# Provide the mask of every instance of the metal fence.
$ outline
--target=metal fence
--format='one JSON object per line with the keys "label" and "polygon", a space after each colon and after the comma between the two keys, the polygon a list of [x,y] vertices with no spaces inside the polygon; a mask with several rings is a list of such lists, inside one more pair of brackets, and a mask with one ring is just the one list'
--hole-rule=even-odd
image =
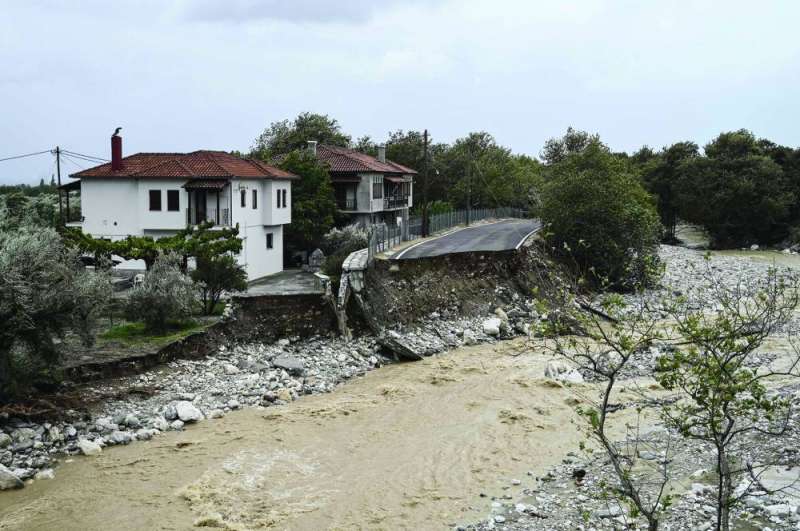
{"label": "metal fence", "polygon": [[[372,225],[368,228],[369,234],[368,259],[371,264],[375,255],[389,250],[405,241],[411,241],[422,238],[422,216],[411,216],[405,226],[392,226],[384,224]],[[524,218],[528,215],[524,209],[501,207],[490,209],[458,210],[429,216],[429,234],[433,234],[466,224],[468,219],[470,223],[486,219],[509,218]]]}

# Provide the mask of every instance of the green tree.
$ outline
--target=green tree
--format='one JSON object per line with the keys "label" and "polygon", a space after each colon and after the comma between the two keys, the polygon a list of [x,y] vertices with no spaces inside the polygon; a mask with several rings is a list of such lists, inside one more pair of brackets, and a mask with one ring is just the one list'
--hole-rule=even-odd
{"label": "green tree", "polygon": [[599,135],[595,134],[590,134],[584,131],[577,130],[569,126],[566,133],[561,138],[552,138],[547,140],[540,154],[540,156],[545,163],[549,165],[556,164],[563,161],[570,155],[580,153],[591,145],[596,145],[600,143]]}
{"label": "green tree", "polygon": [[333,188],[328,171],[324,165],[304,151],[295,151],[287,155],[280,165],[282,169],[299,176],[301,180],[293,182],[292,191],[292,223],[285,227],[284,240],[286,251],[309,250],[320,246],[322,238],[334,225],[337,211]]}
{"label": "green tree", "polygon": [[682,300],[672,304],[669,315],[679,338],[678,346],[659,358],[656,379],[666,389],[680,392],[688,398],[663,407],[662,414],[667,423],[684,437],[710,443],[715,452],[717,531],[727,531],[730,527],[730,511],[740,500],[733,490],[740,481],[750,479],[754,484],[763,466],[744,456],[739,441],[749,433],[759,433],[774,437],[784,436],[791,421],[791,400],[781,394],[768,392],[766,382],[776,377],[800,377],[800,356],[796,356],[783,368],[763,366],[753,360],[756,351],[768,337],[790,323],[800,300],[797,281],[773,270],[765,278],[728,288],[713,280],[708,284],[715,286],[712,299],[714,311],[694,310]]}
{"label": "green tree", "polygon": [[224,292],[243,291],[247,289],[247,276],[245,271],[231,255],[215,255],[198,255],[196,262],[196,269],[191,272],[191,278],[200,288],[202,305],[207,316],[213,314],[217,304]]}
{"label": "green tree", "polygon": [[638,152],[634,158],[642,161],[641,165],[642,177],[644,184],[648,191],[656,197],[658,210],[661,221],[665,229],[665,240],[672,243],[676,242],[676,230],[679,207],[680,207],[678,190],[681,165],[685,162],[698,158],[700,155],[698,146],[692,142],[680,142],[662,150],[659,154],[647,157],[645,153]]}
{"label": "green tree", "polygon": [[607,279],[613,287],[622,289],[645,282],[654,274],[657,261],[657,247],[661,228],[652,198],[644,189],[627,162],[616,157],[602,143],[594,142],[579,152],[571,153],[559,162],[548,167],[548,175],[542,196],[541,216],[547,227],[547,239],[554,252],[572,261],[580,274],[588,278]]}
{"label": "green tree", "polygon": [[780,166],[762,151],[752,133],[744,130],[722,134],[705,147],[706,157],[695,157],[684,161],[679,167],[680,181],[678,194],[679,214],[688,221],[703,225],[712,237],[712,244],[717,247],[738,246],[753,243],[774,243],[787,236],[791,222],[790,215],[796,198]]}
{"label": "green tree", "polygon": [[269,127],[264,130],[255,141],[250,155],[269,161],[273,156],[286,154],[294,150],[306,149],[307,141],[313,140],[325,144],[348,147],[352,137],[342,132],[341,127],[337,120],[326,115],[304,112],[297,116],[293,121],[285,120],[271,123]]}
{"label": "green tree", "polygon": [[108,294],[97,284],[92,284],[99,289],[86,289],[86,273],[78,262],[75,252],[63,244],[55,229],[23,226],[12,232],[0,232],[0,398],[24,392],[29,382],[51,374],[60,354],[54,340],[75,324],[81,332],[81,326],[87,323],[83,309],[96,306],[101,307]]}
{"label": "green tree", "polygon": [[182,259],[176,254],[159,253],[152,266],[146,275],[142,284],[132,289],[125,308],[126,316],[129,320],[144,322],[147,329],[152,332],[161,333],[165,332],[170,321],[182,320],[191,316],[196,302],[196,288],[190,278],[182,272]]}

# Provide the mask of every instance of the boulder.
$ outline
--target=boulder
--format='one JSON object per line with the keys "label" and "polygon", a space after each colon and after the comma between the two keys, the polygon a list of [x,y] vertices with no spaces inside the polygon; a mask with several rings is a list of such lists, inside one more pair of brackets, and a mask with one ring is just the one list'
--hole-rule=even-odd
{"label": "boulder", "polygon": [[203,413],[189,401],[180,401],[175,404],[175,408],[178,419],[185,423],[200,421],[204,418]]}
{"label": "boulder", "polygon": [[271,361],[274,367],[286,370],[289,373],[293,375],[302,375],[305,369],[303,362],[296,357],[286,354],[281,354]]}
{"label": "boulder", "polygon": [[184,422],[180,420],[175,420],[170,424],[170,428],[176,431],[178,431],[182,430],[184,426]]}
{"label": "boulder", "polygon": [[0,465],[0,490],[18,489],[24,487],[23,481],[16,475],[3,465]]}
{"label": "boulder", "polygon": [[4,433],[0,432],[0,448],[5,448],[11,445],[12,441],[12,438],[8,435]]}
{"label": "boulder", "polygon": [[499,317],[493,317],[487,319],[483,321],[482,326],[483,331],[486,335],[493,336],[499,336],[503,322]]}
{"label": "boulder", "polygon": [[129,432],[123,431],[118,430],[111,433],[108,439],[108,443],[117,445],[121,444],[125,445],[131,442],[133,438]]}
{"label": "boulder", "polygon": [[84,455],[91,456],[100,454],[103,451],[100,445],[94,442],[87,439],[80,439],[77,444],[78,447]]}
{"label": "boulder", "polygon": [[34,476],[34,480],[47,480],[54,479],[55,475],[53,470],[48,468],[49,469],[44,469],[38,472]]}

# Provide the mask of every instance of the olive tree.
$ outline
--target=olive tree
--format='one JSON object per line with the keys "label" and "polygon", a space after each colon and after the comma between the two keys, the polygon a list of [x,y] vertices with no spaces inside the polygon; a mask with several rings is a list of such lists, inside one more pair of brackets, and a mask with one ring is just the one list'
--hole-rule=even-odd
{"label": "olive tree", "polygon": [[157,256],[152,266],[146,275],[142,284],[132,289],[126,307],[126,317],[131,320],[143,321],[150,332],[165,332],[170,320],[181,320],[191,316],[196,305],[196,287],[190,278],[181,271],[181,258],[175,254],[162,254]]}
{"label": "olive tree", "polygon": [[54,229],[24,226],[12,232],[0,232],[0,397],[18,394],[24,391],[30,382],[57,367],[60,353],[55,340],[73,327],[87,343],[94,317],[108,299],[110,290],[105,278],[86,271],[77,259],[76,253],[65,245]]}

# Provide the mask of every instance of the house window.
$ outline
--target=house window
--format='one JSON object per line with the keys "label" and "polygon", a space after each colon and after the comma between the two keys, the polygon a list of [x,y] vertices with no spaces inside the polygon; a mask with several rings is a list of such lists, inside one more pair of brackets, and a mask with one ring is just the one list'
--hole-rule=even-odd
{"label": "house window", "polygon": [[242,189],[240,193],[241,207],[246,207],[246,190]]}
{"label": "house window", "polygon": [[276,203],[276,207],[279,208],[281,207],[281,191],[280,189],[276,189],[276,198],[277,202]]}
{"label": "house window", "polygon": [[282,207],[285,208],[287,207],[287,191],[288,190],[284,189],[282,191]]}
{"label": "house window", "polygon": [[252,207],[253,209],[257,209],[257,190],[254,189],[252,192]]}
{"label": "house window", "polygon": [[266,236],[266,249],[273,249],[273,233],[267,233]]}
{"label": "house window", "polygon": [[149,190],[149,211],[161,211],[161,190]]}
{"label": "house window", "polygon": [[373,199],[383,199],[383,178],[381,175],[373,176]]}
{"label": "house window", "polygon": [[167,211],[179,211],[180,209],[179,190],[167,190]]}

